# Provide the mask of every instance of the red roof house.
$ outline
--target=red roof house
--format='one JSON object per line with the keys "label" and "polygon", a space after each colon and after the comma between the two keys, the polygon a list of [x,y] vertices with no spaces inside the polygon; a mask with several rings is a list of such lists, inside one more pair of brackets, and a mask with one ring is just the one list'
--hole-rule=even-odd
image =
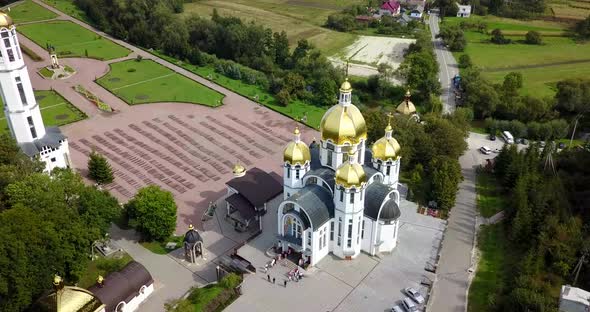
{"label": "red roof house", "polygon": [[394,0],[390,0],[383,3],[379,10],[382,15],[399,15],[400,11],[400,4],[398,1]]}

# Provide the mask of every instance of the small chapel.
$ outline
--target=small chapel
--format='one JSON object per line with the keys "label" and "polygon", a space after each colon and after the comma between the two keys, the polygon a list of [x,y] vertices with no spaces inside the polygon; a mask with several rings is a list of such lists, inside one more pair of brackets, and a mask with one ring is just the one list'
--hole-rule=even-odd
{"label": "small chapel", "polygon": [[390,252],[397,246],[400,212],[400,195],[398,188],[400,165],[400,145],[392,134],[391,117],[382,137],[367,148],[367,128],[364,118],[358,108],[352,104],[352,88],[347,79],[341,86],[338,102],[325,113],[320,124],[320,140],[307,144],[301,140],[299,128],[295,129],[294,140],[288,143],[284,151],[283,180],[284,198],[278,209],[278,246],[283,250],[289,250],[297,254],[308,265],[314,265],[330,253],[341,259],[353,259],[363,251],[371,255],[375,255],[382,252]]}

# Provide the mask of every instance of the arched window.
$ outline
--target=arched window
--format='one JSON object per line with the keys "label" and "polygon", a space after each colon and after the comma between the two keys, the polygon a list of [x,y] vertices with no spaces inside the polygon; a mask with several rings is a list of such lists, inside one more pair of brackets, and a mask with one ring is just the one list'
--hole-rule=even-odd
{"label": "arched window", "polygon": [[123,301],[119,303],[116,307],[115,311],[118,312],[123,312],[125,307],[125,301],[124,303]]}
{"label": "arched window", "polygon": [[291,236],[298,239],[302,238],[302,233],[303,227],[301,221],[291,215],[287,215],[285,216],[284,227],[284,235],[287,236]]}

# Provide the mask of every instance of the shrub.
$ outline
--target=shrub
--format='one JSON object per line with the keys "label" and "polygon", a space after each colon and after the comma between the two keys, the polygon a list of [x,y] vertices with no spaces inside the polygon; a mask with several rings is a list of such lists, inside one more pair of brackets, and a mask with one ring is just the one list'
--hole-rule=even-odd
{"label": "shrub", "polygon": [[129,72],[136,72],[136,69],[134,68],[130,68],[126,71]]}
{"label": "shrub", "polygon": [[144,59],[143,58],[141,55],[137,55],[136,59],[135,60],[135,61],[140,62]]}
{"label": "shrub", "polygon": [[140,189],[136,195],[125,205],[130,219],[129,224],[135,227],[137,231],[143,234],[144,239],[162,241],[170,237],[176,227],[176,223],[177,207],[172,194],[155,185],[151,185]]}
{"label": "shrub", "polygon": [[492,36],[490,40],[492,43],[499,44],[507,44],[511,42],[511,40],[505,38],[501,30],[499,29],[494,29],[491,34]]}
{"label": "shrub", "polygon": [[459,68],[467,68],[472,66],[473,65],[470,57],[468,54],[463,54],[459,57],[459,61],[458,64]]}
{"label": "shrub", "polygon": [[542,44],[542,38],[540,33],[536,31],[528,31],[525,37],[525,42],[528,44],[535,44],[539,45]]}

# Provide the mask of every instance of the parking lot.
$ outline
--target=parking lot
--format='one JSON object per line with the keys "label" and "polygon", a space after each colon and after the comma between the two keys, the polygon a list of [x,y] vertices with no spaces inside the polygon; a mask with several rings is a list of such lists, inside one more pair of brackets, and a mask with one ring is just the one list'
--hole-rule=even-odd
{"label": "parking lot", "polygon": [[[390,254],[382,254],[374,258],[364,253],[353,260],[341,260],[328,255],[315,267],[308,270],[307,275],[297,283],[290,282],[284,287],[285,274],[289,268],[279,264],[269,270],[268,275],[277,280],[275,284],[267,282],[267,275],[261,269],[270,258],[263,253],[272,244],[276,230],[276,207],[272,207],[265,217],[270,217],[265,224],[265,232],[257,238],[240,249],[237,253],[251,261],[253,265],[259,269],[258,273],[246,277],[243,287],[243,294],[225,311],[273,311],[288,310],[311,311],[389,311],[393,305],[405,297],[403,289],[407,287],[413,287],[418,290],[426,297],[429,289],[420,282],[434,279],[434,274],[425,270],[426,264],[435,260],[443,236],[444,221],[427,216],[416,214],[416,204],[403,200],[400,207],[402,211],[398,247]],[[269,224],[274,221],[274,227]]]}

